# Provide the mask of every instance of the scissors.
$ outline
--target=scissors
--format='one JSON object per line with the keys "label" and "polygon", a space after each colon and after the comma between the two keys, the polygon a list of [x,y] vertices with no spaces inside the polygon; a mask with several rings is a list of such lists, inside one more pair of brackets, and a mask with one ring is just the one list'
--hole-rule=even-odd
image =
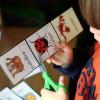
{"label": "scissors", "polygon": [[56,81],[53,81],[51,77],[47,71],[45,66],[43,62],[41,57],[39,57],[40,65],[41,63],[40,70],[41,70],[43,79],[45,80],[44,87],[45,88],[49,90],[54,89],[52,90],[57,91],[59,88],[60,86],[64,91],[64,92],[69,94],[69,92],[67,88],[66,89],[64,85],[59,85],[61,84],[54,82]]}

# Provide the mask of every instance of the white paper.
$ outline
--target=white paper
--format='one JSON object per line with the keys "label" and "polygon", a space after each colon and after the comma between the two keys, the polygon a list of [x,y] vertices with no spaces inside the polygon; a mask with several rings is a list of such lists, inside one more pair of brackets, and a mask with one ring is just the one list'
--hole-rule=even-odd
{"label": "white paper", "polygon": [[34,69],[38,66],[40,65],[38,63],[34,56],[29,49],[25,41],[24,41],[22,42],[12,49],[6,53],[2,56],[1,55],[0,62],[0,63],[3,69],[13,84],[15,84],[19,82],[20,81]]}
{"label": "white paper", "polygon": [[[39,58],[38,60],[39,56],[40,56],[44,62],[48,57],[49,57],[56,52],[57,48],[56,48],[55,44],[60,41],[60,40],[57,35],[57,34],[54,30],[51,24],[50,23],[46,25],[38,31],[36,32],[26,39],[26,40],[28,43],[32,51],[35,55],[39,62]],[[37,39],[42,39],[41,42],[40,42],[41,44],[42,40],[45,41],[45,45],[47,49],[47,51],[46,49],[43,53],[41,52],[41,53],[37,50],[36,49],[35,44],[36,42],[35,41],[39,40]],[[41,48],[40,52],[42,49],[42,47],[45,48],[42,46],[39,47],[41,47],[40,50]],[[39,48],[38,46],[37,48]]]}
{"label": "white paper", "polygon": [[0,100],[23,100],[21,98],[14,93],[7,87],[1,91],[0,94]]}
{"label": "white paper", "polygon": [[[83,31],[83,29],[73,9],[74,8],[71,8],[69,9],[57,17],[53,20],[51,22],[53,26],[58,34],[58,35],[62,42],[63,41],[65,40],[64,37],[64,36],[65,36],[67,40],[67,42],[68,42],[76,36],[81,32]],[[60,30],[59,28],[60,26]],[[63,33],[64,35],[63,37]]]}
{"label": "white paper", "polygon": [[[19,84],[13,88],[12,89],[13,93],[14,92],[22,98],[25,99],[26,98],[35,98],[35,100],[40,100],[40,96],[30,87],[24,82],[23,82]],[[32,99],[32,100],[33,100],[34,99]]]}

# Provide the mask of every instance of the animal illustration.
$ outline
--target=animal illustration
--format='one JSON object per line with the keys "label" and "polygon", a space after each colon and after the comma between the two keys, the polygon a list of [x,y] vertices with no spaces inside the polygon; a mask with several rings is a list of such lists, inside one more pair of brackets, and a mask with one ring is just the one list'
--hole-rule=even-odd
{"label": "animal illustration", "polygon": [[15,56],[12,58],[8,58],[6,59],[7,63],[6,64],[9,71],[10,71],[14,78],[15,78],[15,75],[23,71],[24,70],[24,66],[19,56]]}
{"label": "animal illustration", "polygon": [[39,38],[32,42],[31,41],[29,42],[34,43],[35,48],[37,52],[41,55],[47,51],[48,53],[48,47],[52,45],[49,45],[49,43],[47,39],[45,37],[46,37],[46,33],[44,37],[42,37],[41,38],[38,34]]}

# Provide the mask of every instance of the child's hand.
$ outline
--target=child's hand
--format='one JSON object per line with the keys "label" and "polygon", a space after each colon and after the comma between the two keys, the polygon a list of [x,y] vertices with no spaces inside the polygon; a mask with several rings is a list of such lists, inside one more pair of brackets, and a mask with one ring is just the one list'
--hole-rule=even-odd
{"label": "child's hand", "polygon": [[[60,89],[56,92],[50,91],[46,89],[42,89],[41,92],[41,100],[69,100],[69,96],[64,92],[62,88],[58,88]],[[64,77],[62,76],[60,76],[59,80],[59,84],[64,85]]]}
{"label": "child's hand", "polygon": [[49,57],[46,61],[49,63],[51,63],[51,62],[57,65],[60,65],[61,66],[70,64],[73,59],[73,52],[72,48],[71,48],[65,43],[61,43],[63,44],[57,44],[57,46],[59,49],[53,56]]}

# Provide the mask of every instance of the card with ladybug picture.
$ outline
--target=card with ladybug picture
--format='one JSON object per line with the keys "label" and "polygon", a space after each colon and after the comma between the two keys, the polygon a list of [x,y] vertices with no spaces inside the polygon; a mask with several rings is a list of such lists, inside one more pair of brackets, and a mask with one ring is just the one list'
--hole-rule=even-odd
{"label": "card with ladybug picture", "polygon": [[75,14],[74,10],[72,9],[74,8],[69,8],[68,10],[63,13],[53,20],[51,22],[54,28],[58,34],[58,35],[61,40],[61,41],[65,41],[68,42],[81,32],[83,29],[80,23],[79,22],[79,21],[76,15]]}
{"label": "card with ladybug picture", "polygon": [[55,53],[57,49],[55,44],[60,41],[60,40],[57,34],[50,23],[46,25],[43,27],[43,28],[36,32],[26,39],[27,42],[30,47],[30,48],[38,60],[39,61],[38,57],[41,56],[42,60],[44,61],[50,56]]}
{"label": "card with ladybug picture", "polygon": [[0,61],[1,66],[6,74],[7,74],[8,78],[10,79],[13,84],[15,84],[22,80],[22,79],[32,71],[36,69],[39,65],[39,64],[35,57],[30,50],[26,42],[24,41],[23,41],[16,46],[3,55],[1,56]]}

